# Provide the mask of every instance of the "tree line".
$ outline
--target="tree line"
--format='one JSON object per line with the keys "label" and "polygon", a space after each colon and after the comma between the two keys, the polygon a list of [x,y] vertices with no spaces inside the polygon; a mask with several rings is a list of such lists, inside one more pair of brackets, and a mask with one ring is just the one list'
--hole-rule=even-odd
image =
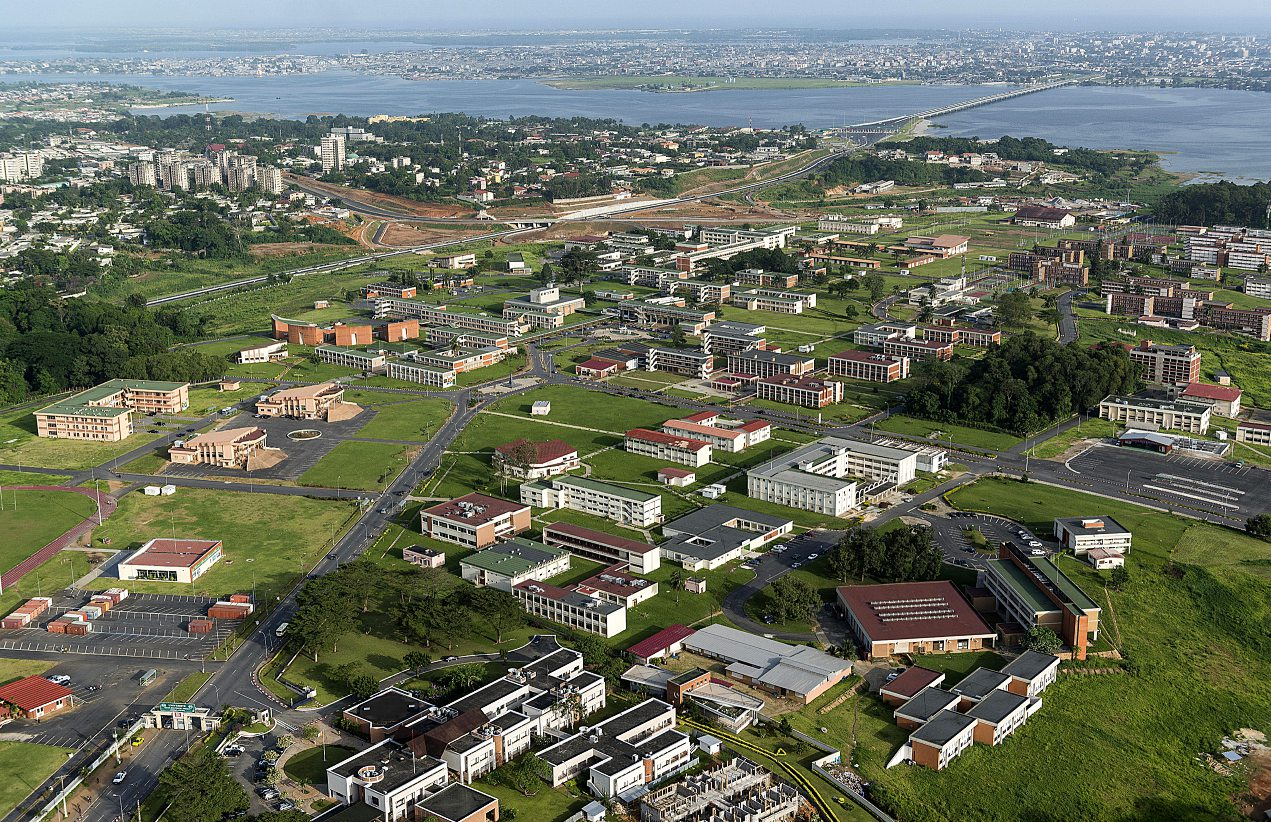
{"label": "tree line", "polygon": [[1152,209],[1158,221],[1171,224],[1214,225],[1226,224],[1259,227],[1267,227],[1267,207],[1271,199],[1271,183],[1258,183],[1243,185],[1224,181],[1208,184],[1187,185],[1162,197]]}
{"label": "tree line", "polygon": [[948,155],[991,152],[1004,160],[1038,162],[1086,170],[1102,176],[1109,176],[1124,170],[1139,171],[1156,161],[1149,155],[1107,152],[1081,147],[1063,147],[1038,137],[1017,138],[1005,135],[987,144],[976,137],[948,137],[918,136],[905,143],[905,150],[915,152],[940,151]]}

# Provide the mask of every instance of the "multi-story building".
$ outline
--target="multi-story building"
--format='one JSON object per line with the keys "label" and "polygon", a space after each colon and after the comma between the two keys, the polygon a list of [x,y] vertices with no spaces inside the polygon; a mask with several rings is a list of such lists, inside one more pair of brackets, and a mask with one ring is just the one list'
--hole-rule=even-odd
{"label": "multi-story building", "polygon": [[515,586],[513,591],[528,613],[562,624],[574,629],[610,638],[626,630],[626,607],[622,605],[583,592],[574,588],[563,588],[543,582],[526,581]]}
{"label": "multi-story building", "polygon": [[1089,639],[1097,641],[1101,608],[1047,558],[1029,556],[1021,547],[1007,543],[999,548],[999,558],[985,563],[985,569],[979,572],[977,584],[986,589],[994,596],[997,612],[1003,619],[1013,622],[1026,630],[1036,626],[1050,627],[1073,652],[1076,659],[1085,659]]}
{"label": "multi-story building", "polygon": [[1193,382],[1185,387],[1177,396],[1182,400],[1208,406],[1219,416],[1230,418],[1235,418],[1239,416],[1241,408],[1242,390],[1235,386],[1227,386]]}
{"label": "multi-story building", "polygon": [[1257,276],[1245,276],[1244,283],[1242,289],[1247,295],[1262,299],[1271,299],[1271,277]]}
{"label": "multi-story building", "polygon": [[682,292],[695,304],[704,304],[719,305],[729,301],[732,293],[732,286],[728,283],[717,283],[698,280],[670,280],[663,288],[666,294],[671,295]]}
{"label": "multi-story building", "polygon": [[1201,353],[1192,345],[1162,345],[1145,339],[1129,351],[1131,361],[1142,368],[1143,377],[1146,382],[1165,385],[1182,386],[1199,381],[1201,362]]}
{"label": "multi-story building", "polygon": [[709,379],[714,372],[714,358],[711,354],[693,349],[654,345],[649,345],[644,353],[644,368],[649,371],[662,371],[690,376],[700,379]]}
{"label": "multi-story building", "polygon": [[254,345],[239,351],[235,356],[236,362],[240,364],[251,364],[266,363],[286,358],[288,354],[288,343],[284,341],[279,341]]}
{"label": "multi-story building", "polygon": [[117,379],[111,380],[40,409],[34,413],[38,437],[115,442],[130,436],[134,430],[132,414],[178,414],[189,407],[188,383]]}
{"label": "multi-story building", "polygon": [[386,365],[386,374],[389,378],[439,388],[450,388],[456,384],[457,376],[455,370],[443,369],[397,361],[388,361]]}
{"label": "multi-story building", "polygon": [[1102,549],[1123,554],[1129,552],[1132,542],[1132,533],[1113,518],[1101,516],[1099,517],[1081,517],[1057,518],[1054,522],[1054,536],[1060,543],[1061,547],[1072,551],[1075,556],[1081,557],[1093,550]]}
{"label": "multi-story building", "polygon": [[131,185],[136,186],[140,186],[157,187],[157,178],[154,163],[146,161],[138,161],[129,164],[127,170],[128,179]]}
{"label": "multi-story building", "polygon": [[1240,421],[1237,426],[1235,438],[1237,442],[1258,445],[1271,445],[1271,424],[1248,421]]}
{"label": "multi-story building", "polygon": [[353,368],[367,372],[383,369],[387,358],[381,353],[366,350],[326,345],[316,347],[314,351],[321,362],[336,365]]}
{"label": "multi-story building", "polygon": [[755,382],[756,397],[771,401],[811,408],[823,408],[843,399],[843,386],[841,382],[824,380],[808,376],[802,377],[784,374],[758,378]]}
{"label": "multi-story building", "polygon": [[678,563],[688,571],[713,570],[741,557],[749,552],[757,552],[766,544],[789,533],[793,527],[793,522],[783,518],[751,511],[733,506],[716,503],[694,511],[664,525],[662,531],[667,540],[660,545],[663,558]]}
{"label": "multi-story building", "polygon": [[492,587],[509,592],[518,584],[527,580],[543,581],[567,572],[570,567],[570,556],[568,552],[559,548],[517,537],[497,543],[462,558],[460,562],[461,577],[477,587]]}
{"label": "multi-story building", "polygon": [[527,297],[505,300],[503,313],[504,319],[515,319],[532,327],[549,329],[562,327],[565,323],[565,318],[586,306],[583,297],[562,297],[559,288],[551,286],[531,290]]}
{"label": "multi-story building", "polygon": [[661,499],[659,495],[582,477],[570,475],[523,484],[520,488],[520,500],[525,504],[541,508],[565,508],[608,519],[621,524],[644,528],[662,522]]}
{"label": "multi-story building", "polygon": [[319,157],[323,174],[343,170],[346,163],[346,144],[343,137],[330,135],[320,138]]}
{"label": "multi-story building", "polygon": [[584,558],[603,562],[624,564],[637,573],[650,573],[660,567],[661,552],[656,546],[625,537],[595,530],[565,522],[554,522],[543,527],[542,542],[565,548],[571,553]]}
{"label": "multi-story building", "polygon": [[885,322],[882,323],[863,325],[853,331],[853,344],[880,349],[887,340],[911,340],[916,338],[918,329],[916,325],[904,323]]}
{"label": "multi-story building", "polygon": [[686,307],[682,298],[667,297],[650,299],[625,301],[614,307],[606,308],[604,312],[616,315],[623,322],[656,327],[683,326],[689,333],[699,334],[716,316],[715,311],[694,309]]}
{"label": "multi-story building", "polygon": [[805,308],[816,307],[816,294],[764,288],[754,288],[732,294],[728,299],[731,304],[749,310],[758,310],[788,314],[801,314]]}
{"label": "multi-story building", "polygon": [[977,725],[975,718],[950,710],[941,710],[909,736],[910,757],[915,764],[934,770],[943,770],[951,761],[974,744],[974,731]]}
{"label": "multi-story building", "polygon": [[624,448],[629,452],[699,468],[712,461],[713,447],[706,441],[645,429],[638,428],[627,431],[624,438]]}
{"label": "multi-story building", "polygon": [[720,321],[706,327],[701,334],[701,343],[703,352],[708,355],[726,356],[731,353],[744,351],[755,348],[764,348],[766,344],[764,336],[767,328],[762,325],[729,321]]}
{"label": "multi-story building", "polygon": [[560,439],[533,442],[523,438],[495,447],[493,462],[498,473],[512,478],[535,480],[563,474],[581,467],[577,449]]}
{"label": "multi-story building", "polygon": [[256,181],[257,185],[264,193],[276,196],[280,195],[284,192],[285,188],[280,168],[269,166],[262,166],[257,169],[257,176]]}
{"label": "multi-story building", "polygon": [[331,421],[344,418],[343,413],[361,411],[358,406],[344,402],[344,387],[335,383],[322,383],[279,390],[256,402],[256,413],[269,417],[286,417],[305,420],[324,420]]}
{"label": "multi-story building", "polygon": [[931,654],[979,651],[994,644],[995,634],[953,584],[947,581],[924,581],[886,584],[842,586],[837,589],[838,608],[867,658],[887,657],[902,653]]}
{"label": "multi-story building", "polygon": [[428,325],[491,333],[511,338],[519,336],[528,330],[528,325],[518,320],[486,316],[450,310],[419,301],[380,297],[374,299],[374,314],[377,319],[388,317],[415,318]]}
{"label": "multi-story building", "polygon": [[745,269],[735,273],[736,282],[743,285],[764,286],[772,286],[780,288],[793,288],[798,284],[799,274],[788,274],[780,272],[771,272],[760,269]]}
{"label": "multi-story building", "polygon": [[917,360],[939,360],[946,361],[952,359],[953,353],[953,344],[926,339],[908,339],[898,338],[883,340],[882,347],[884,355],[899,357],[906,357]]}
{"label": "multi-story building", "polygon": [[545,762],[550,770],[550,782],[555,788],[585,774],[587,787],[595,795],[608,799],[624,794],[638,787],[660,781],[693,761],[691,739],[676,729],[676,709],[668,703],[655,699],[650,699],[538,752],[536,756]]}
{"label": "multi-story building", "polygon": [[728,371],[738,374],[749,374],[763,377],[777,375],[789,375],[798,376],[810,374],[815,370],[815,358],[764,350],[751,349],[745,351],[735,352],[728,354]]}
{"label": "multi-story building", "polygon": [[531,525],[531,508],[526,505],[478,493],[472,493],[425,509],[421,513],[421,530],[425,535],[445,541],[480,549],[528,530]]}
{"label": "multi-story building", "polygon": [[748,494],[752,498],[839,517],[858,507],[863,497],[871,488],[886,485],[900,486],[912,481],[916,473],[919,454],[911,449],[834,437],[827,437],[795,449],[747,471]]}
{"label": "multi-story building", "polygon": [[910,359],[904,356],[893,356],[871,352],[848,350],[832,356],[828,358],[828,370],[831,375],[842,376],[869,381],[886,383],[907,378],[910,370]]}
{"label": "multi-story building", "polygon": [[40,177],[43,172],[43,156],[37,152],[17,152],[13,154],[0,154],[0,181],[11,182],[22,182]]}
{"label": "multi-story building", "polygon": [[[235,429],[223,429],[202,434],[174,444],[169,450],[169,459],[175,464],[209,465],[221,468],[251,468],[252,458],[259,452],[267,449],[267,433],[263,428],[251,427]],[[278,449],[268,449],[276,453]]]}
{"label": "multi-story building", "polygon": [[1136,423],[1202,435],[1208,432],[1211,410],[1209,406],[1181,400],[1164,400],[1131,396],[1110,395],[1099,403],[1099,417],[1116,422],[1131,424]]}

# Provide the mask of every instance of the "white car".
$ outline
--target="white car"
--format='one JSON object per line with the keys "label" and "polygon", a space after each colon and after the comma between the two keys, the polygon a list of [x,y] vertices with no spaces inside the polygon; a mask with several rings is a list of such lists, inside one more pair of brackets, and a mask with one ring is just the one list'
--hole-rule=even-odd
{"label": "white car", "polygon": [[118,784],[122,783],[126,780],[127,776],[127,771],[122,771],[116,773],[112,779],[112,784]]}
{"label": "white car", "polygon": [[810,561],[815,560],[819,558],[819,554],[817,553],[812,553],[808,555],[807,559]]}
{"label": "white car", "polygon": [[53,675],[46,678],[52,683],[65,686],[71,682],[71,677],[66,675]]}

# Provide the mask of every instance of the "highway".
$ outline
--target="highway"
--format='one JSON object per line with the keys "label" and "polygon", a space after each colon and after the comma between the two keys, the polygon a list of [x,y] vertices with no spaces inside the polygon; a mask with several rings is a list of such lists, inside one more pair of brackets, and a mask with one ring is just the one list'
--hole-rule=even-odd
{"label": "highway", "polygon": [[1034,86],[1027,86],[1009,91],[911,114],[854,124],[846,127],[846,130],[850,130],[901,123],[916,119],[927,119],[992,104],[1014,98],[1075,84],[1080,81],[1071,79]]}

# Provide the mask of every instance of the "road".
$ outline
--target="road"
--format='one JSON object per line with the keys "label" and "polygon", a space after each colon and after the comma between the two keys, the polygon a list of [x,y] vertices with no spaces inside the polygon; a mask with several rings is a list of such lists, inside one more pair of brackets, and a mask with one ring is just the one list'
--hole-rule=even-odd
{"label": "road", "polygon": [[1084,295],[1084,289],[1066,291],[1057,299],[1057,309],[1059,313],[1059,335],[1058,340],[1060,344],[1068,345],[1076,342],[1079,335],[1076,315],[1073,302],[1076,297]]}

